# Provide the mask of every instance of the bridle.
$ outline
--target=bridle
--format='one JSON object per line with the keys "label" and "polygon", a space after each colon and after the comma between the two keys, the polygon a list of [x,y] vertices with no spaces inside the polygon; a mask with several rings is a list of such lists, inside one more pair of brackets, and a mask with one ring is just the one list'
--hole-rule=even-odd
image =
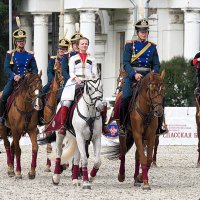
{"label": "bridle", "polygon": [[[144,112],[140,105],[141,98],[145,98],[142,93],[142,87],[145,87],[145,86],[142,85],[141,81],[144,81],[142,80],[140,81],[138,91],[138,95],[136,100],[135,105],[136,110],[139,114],[144,120],[146,126],[147,125],[148,126],[153,118],[156,117],[161,117],[163,113],[164,112],[159,113],[157,112],[159,108],[160,109],[163,110],[163,102],[161,101],[156,100],[158,99],[162,99],[163,101],[164,94],[163,81],[161,80],[157,83],[156,84],[154,80],[151,81],[150,76],[149,79],[147,82],[146,86],[145,91],[146,91],[147,99],[148,113]],[[154,87],[153,89],[150,87]],[[152,75],[155,76],[157,75]]]}

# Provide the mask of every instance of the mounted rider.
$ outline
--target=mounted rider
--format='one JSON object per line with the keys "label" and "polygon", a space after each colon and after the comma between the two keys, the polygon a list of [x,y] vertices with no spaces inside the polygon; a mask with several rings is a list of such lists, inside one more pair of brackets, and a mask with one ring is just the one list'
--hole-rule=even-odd
{"label": "mounted rider", "polygon": [[[65,38],[63,38],[59,40],[58,48],[56,56],[51,56],[49,60],[47,71],[48,82],[47,83],[43,88],[42,90],[42,94],[44,95],[48,93],[53,80],[55,75],[56,65],[57,62],[62,63],[65,53],[67,53],[69,49],[70,43],[70,41]],[[62,71],[62,76],[63,74],[64,79],[68,79],[69,77],[67,73]],[[60,91],[60,95],[61,97],[61,93]]]}
{"label": "mounted rider", "polygon": [[79,25],[77,22],[75,25],[76,33],[72,35],[70,40],[71,46],[71,51],[65,53],[64,56],[63,60],[62,61],[62,72],[64,79],[64,86],[66,83],[69,78],[69,61],[71,57],[77,54],[79,50],[77,44],[78,40],[84,36],[79,32]]}
{"label": "mounted rider", "polygon": [[70,77],[66,83],[66,84],[61,97],[61,103],[60,101],[61,106],[54,119],[54,122],[48,127],[46,131],[51,130],[49,131],[56,130],[60,130],[59,133],[64,134],[65,134],[65,125],[67,117],[69,114],[69,110],[75,96],[75,89],[76,85],[80,85],[82,80],[86,80],[92,78],[90,77],[97,78],[98,78],[98,74],[96,65],[95,58],[88,54],[87,51],[89,43],[88,39],[84,37],[81,37],[78,41],[79,53],[70,58],[69,63],[69,71]]}
{"label": "mounted rider", "polygon": [[198,52],[195,56],[191,63],[191,65],[195,66],[196,70],[196,87],[194,91],[195,96],[196,95],[200,95],[200,52]]}
{"label": "mounted rider", "polygon": [[120,107],[120,125],[119,136],[123,137],[124,135],[125,137],[125,128],[127,112],[129,107],[129,103],[132,96],[136,89],[136,87],[132,87],[137,85],[137,84],[141,79],[143,77],[151,71],[155,73],[159,73],[160,65],[159,59],[156,46],[155,44],[147,40],[149,32],[149,24],[147,20],[143,19],[138,21],[135,25],[135,30],[137,34],[137,40],[133,40],[129,41],[125,44],[125,48],[123,57],[124,69],[126,71],[127,75],[124,79],[124,83],[122,91],[122,101]]}
{"label": "mounted rider", "polygon": [[27,72],[30,72],[34,74],[38,74],[38,70],[35,58],[33,52],[25,50],[26,38],[26,32],[20,28],[20,22],[18,17],[16,17],[17,24],[19,28],[13,32],[13,39],[14,49],[12,50],[7,51],[7,52],[4,64],[4,71],[7,76],[7,82],[3,90],[2,96],[0,102],[0,124],[1,126],[4,122],[4,117],[5,109],[8,97],[10,96],[14,89],[14,83],[17,83],[22,77],[26,75]]}

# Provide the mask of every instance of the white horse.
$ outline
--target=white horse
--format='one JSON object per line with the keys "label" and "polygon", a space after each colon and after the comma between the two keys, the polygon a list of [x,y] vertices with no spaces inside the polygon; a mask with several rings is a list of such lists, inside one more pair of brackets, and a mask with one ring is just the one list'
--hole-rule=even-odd
{"label": "white horse", "polygon": [[[70,155],[71,157],[74,152],[74,161],[72,169],[72,176],[73,184],[77,186],[81,184],[78,182],[79,164],[81,158],[83,182],[82,188],[87,189],[91,189],[91,185],[90,182],[93,181],[99,168],[101,164],[100,155],[101,145],[102,123],[101,113],[103,104],[102,105],[103,89],[102,84],[100,79],[94,80],[86,80],[82,83],[84,83],[84,91],[82,96],[78,102],[73,114],[72,123],[75,135],[78,148],[75,148],[74,142],[71,142],[69,150],[71,149],[71,153],[67,153],[65,150],[65,156],[61,158],[62,152],[62,148],[63,140],[65,136],[61,134],[57,133],[56,142],[56,163],[62,163],[66,162],[66,159],[70,159]],[[93,143],[95,158],[94,166],[89,175],[88,174],[87,164],[88,165],[87,151],[90,141]],[[60,181],[60,173],[59,164],[55,166],[54,174],[52,180],[54,184],[58,184]],[[73,136],[69,134],[69,130],[68,129],[66,136],[72,139]]]}

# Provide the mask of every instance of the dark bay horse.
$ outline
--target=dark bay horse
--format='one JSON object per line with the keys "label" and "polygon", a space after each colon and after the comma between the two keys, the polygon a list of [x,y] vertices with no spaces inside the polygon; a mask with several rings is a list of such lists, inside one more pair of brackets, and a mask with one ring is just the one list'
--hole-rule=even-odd
{"label": "dark bay horse", "polygon": [[[49,92],[47,95],[47,96],[44,108],[44,115],[45,129],[52,120],[56,112],[58,98],[60,90],[60,89],[63,85],[64,81],[62,74],[61,64],[58,62],[56,62],[54,67],[55,75]],[[47,161],[45,170],[46,172],[50,172],[51,162],[49,158],[47,158]],[[52,152],[52,148],[51,143],[48,143],[47,146],[47,154],[51,153]],[[51,133],[47,132],[46,135],[48,135]]]}
{"label": "dark bay horse", "polygon": [[[7,114],[7,118],[5,126],[0,126],[0,134],[3,140],[6,151],[7,157],[7,172],[9,176],[14,176],[17,178],[22,178],[21,169],[21,149],[19,143],[21,136],[28,132],[32,145],[32,158],[31,167],[28,174],[30,179],[35,179],[35,171],[37,160],[38,147],[37,142],[37,135],[39,132],[37,127],[38,121],[38,110],[42,109],[42,103],[41,96],[42,84],[41,75],[43,74],[35,75],[29,73],[21,79],[18,85],[14,91],[14,99],[9,110]],[[11,145],[7,137],[7,132],[9,129],[12,133],[13,141]],[[16,170],[14,173],[14,154],[16,157]]]}
{"label": "dark bay horse", "polygon": [[200,168],[200,96],[198,95],[195,96],[196,104],[196,120],[197,128],[198,142],[198,154],[197,167]]}
{"label": "dark bay horse", "polygon": [[[152,156],[154,144],[155,142],[156,132],[158,125],[158,117],[163,116],[163,106],[162,106],[164,91],[164,86],[163,82],[165,74],[165,71],[162,71],[161,75],[155,74],[151,72],[144,77],[138,85],[139,86],[138,93],[134,102],[132,105],[130,113],[130,119],[127,126],[126,136],[122,138],[119,134],[119,139],[120,143],[109,148],[107,152],[109,158],[114,159],[118,157],[120,158],[120,167],[118,176],[118,180],[122,183],[125,179],[125,155],[135,142],[136,146],[135,161],[135,171],[134,175],[135,183],[134,185],[140,185],[141,181],[144,182],[143,189],[150,189],[148,181],[148,172],[152,162]],[[145,156],[144,147],[144,140],[146,140],[147,151]],[[139,172],[140,164],[142,169],[142,176],[141,178]]]}

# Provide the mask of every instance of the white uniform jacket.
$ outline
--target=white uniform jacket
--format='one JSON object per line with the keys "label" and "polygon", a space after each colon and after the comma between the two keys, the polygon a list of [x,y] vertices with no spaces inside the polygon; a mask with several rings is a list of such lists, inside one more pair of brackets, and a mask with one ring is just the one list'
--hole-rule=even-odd
{"label": "white uniform jacket", "polygon": [[70,58],[69,63],[69,73],[70,77],[67,82],[64,89],[61,97],[61,101],[69,100],[72,101],[74,100],[76,83],[75,78],[75,77],[79,77],[81,80],[96,79],[99,77],[97,70],[96,62],[94,57],[93,57],[88,54],[84,63],[79,55],[79,54],[76,55]]}

